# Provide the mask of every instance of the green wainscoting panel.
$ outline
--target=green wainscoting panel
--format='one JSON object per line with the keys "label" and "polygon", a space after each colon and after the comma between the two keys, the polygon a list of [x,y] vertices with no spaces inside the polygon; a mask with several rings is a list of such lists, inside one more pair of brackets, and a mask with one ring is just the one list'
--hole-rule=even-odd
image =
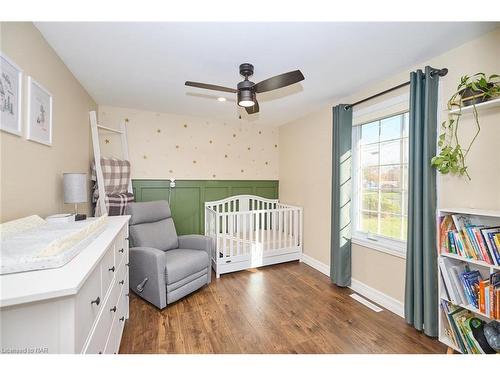
{"label": "green wainscoting panel", "polygon": [[[177,231],[179,235],[196,233],[203,234],[204,230],[204,203],[229,197],[235,195],[249,194],[277,200],[279,192],[279,182],[276,180],[177,180],[175,188],[171,189],[171,195],[170,204]],[[169,184],[169,180],[141,180],[132,180],[133,189],[136,201],[168,200],[170,192]]]}

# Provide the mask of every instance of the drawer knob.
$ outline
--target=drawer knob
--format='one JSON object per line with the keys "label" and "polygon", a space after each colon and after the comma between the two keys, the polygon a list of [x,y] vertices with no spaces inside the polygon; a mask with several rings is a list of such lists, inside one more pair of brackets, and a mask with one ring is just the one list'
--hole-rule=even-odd
{"label": "drawer knob", "polygon": [[129,297],[129,293],[124,294],[127,296],[125,297]]}
{"label": "drawer knob", "polygon": [[119,320],[123,322],[124,320],[124,316],[122,316]]}
{"label": "drawer knob", "polygon": [[102,354],[102,351],[99,351],[98,354]]}
{"label": "drawer knob", "polygon": [[116,306],[114,306],[114,307],[110,309],[110,312],[116,312]]}
{"label": "drawer knob", "polygon": [[124,264],[128,267],[129,265],[129,263]]}
{"label": "drawer knob", "polygon": [[124,280],[122,280],[118,283],[122,285],[124,284]]}
{"label": "drawer knob", "polygon": [[91,305],[95,303],[97,307],[100,303],[100,299],[99,295],[96,299],[91,301]]}
{"label": "drawer knob", "polygon": [[123,253],[124,252],[124,248],[123,248],[118,251],[118,252]]}
{"label": "drawer knob", "polygon": [[108,269],[108,271],[115,272],[115,268],[113,265],[112,267]]}

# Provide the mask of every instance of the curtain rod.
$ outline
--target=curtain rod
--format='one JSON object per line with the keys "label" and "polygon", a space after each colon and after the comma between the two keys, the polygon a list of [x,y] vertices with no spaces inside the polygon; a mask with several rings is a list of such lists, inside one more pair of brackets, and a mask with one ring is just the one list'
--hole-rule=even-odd
{"label": "curtain rod", "polygon": [[[346,109],[346,110],[360,104],[386,94],[393,91],[406,86],[410,84],[410,81],[408,81],[403,83],[383,91],[358,101],[352,104],[347,105],[343,108]],[[437,69],[432,68],[431,75],[432,77],[436,74],[442,77],[446,75],[448,73],[448,69],[447,68]]]}

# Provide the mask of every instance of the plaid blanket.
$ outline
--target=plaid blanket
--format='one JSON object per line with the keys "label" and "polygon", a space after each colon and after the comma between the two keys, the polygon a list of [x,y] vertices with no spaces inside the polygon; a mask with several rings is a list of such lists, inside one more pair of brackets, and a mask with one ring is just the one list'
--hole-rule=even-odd
{"label": "plaid blanket", "polygon": [[[128,193],[107,195],[105,197],[105,203],[107,211],[109,216],[113,216],[126,215],[127,204],[134,201],[134,194],[126,192]],[[95,216],[100,216],[104,213],[101,212],[99,200],[102,198],[98,198],[95,202],[96,206],[95,207]]]}
{"label": "plaid blanket", "polygon": [[[121,160],[114,158],[101,158],[101,166],[103,173],[104,184],[106,196],[104,197],[108,215],[113,216],[125,214],[128,203],[134,201],[134,195],[128,192],[128,187],[130,179],[130,162],[126,160]],[[93,160],[91,167],[91,178],[94,182],[92,200],[96,207],[95,213],[98,217],[103,214],[100,209],[99,201],[100,199],[98,189],[95,162]]]}

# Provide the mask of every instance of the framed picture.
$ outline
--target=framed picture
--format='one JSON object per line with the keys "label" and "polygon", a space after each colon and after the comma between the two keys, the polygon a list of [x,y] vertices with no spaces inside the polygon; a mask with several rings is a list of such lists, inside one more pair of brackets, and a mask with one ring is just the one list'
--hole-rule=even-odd
{"label": "framed picture", "polygon": [[41,85],[30,77],[28,77],[27,102],[28,100],[27,117],[27,139],[50,146],[52,143],[52,111],[53,99],[51,94]]}
{"label": "framed picture", "polygon": [[22,135],[21,120],[21,108],[22,73],[21,69],[4,55],[0,53],[0,108],[1,112],[0,121],[0,129],[7,132],[20,136]]}

